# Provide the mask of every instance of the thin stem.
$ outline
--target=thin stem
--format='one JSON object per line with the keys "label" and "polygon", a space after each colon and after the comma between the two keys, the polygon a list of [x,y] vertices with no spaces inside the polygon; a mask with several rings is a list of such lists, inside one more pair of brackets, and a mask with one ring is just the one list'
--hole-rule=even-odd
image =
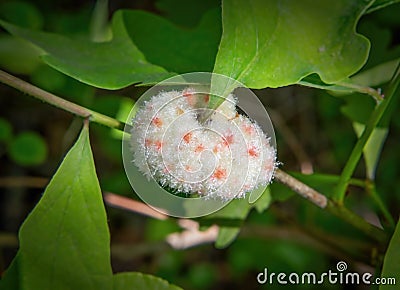
{"label": "thin stem", "polygon": [[391,82],[390,82],[387,94],[384,100],[377,104],[363,132],[352,151],[350,156],[343,170],[338,184],[334,193],[334,199],[337,203],[341,204],[343,203],[346,190],[349,181],[362,155],[363,150],[367,142],[373,131],[376,127],[382,118],[393,99],[393,97],[400,82],[400,62],[397,67]]}
{"label": "thin stem", "polygon": [[310,201],[314,204],[321,208],[325,208],[327,206],[328,200],[326,196],[318,192],[285,172],[280,169],[276,169],[275,174],[275,179],[292,189],[294,191]]}
{"label": "thin stem", "polygon": [[376,189],[374,182],[371,180],[367,180],[366,183],[366,190],[367,192],[378,207],[391,228],[394,229],[396,224],[392,216],[384,203],[377,192]]}
{"label": "thin stem", "polygon": [[360,179],[354,178],[352,178],[350,179],[348,184],[351,185],[363,188],[365,188],[366,184],[365,186],[365,181]]}
{"label": "thin stem", "polygon": [[160,220],[164,220],[168,219],[168,216],[158,211],[146,204],[126,197],[109,192],[103,192],[104,200],[108,205],[138,213],[147,216]]}
{"label": "thin stem", "polygon": [[35,177],[15,176],[16,177],[11,176],[9,177],[0,177],[0,188],[3,187],[26,187],[37,188],[41,188],[45,187],[48,182],[48,179],[43,177]]}
{"label": "thin stem", "polygon": [[281,170],[277,169],[275,173],[275,179],[287,186],[300,195],[310,201],[315,205],[326,210],[359,229],[367,235],[381,243],[387,243],[387,237],[384,231],[372,225],[365,221],[365,220],[348,209],[341,204],[339,204],[329,199],[324,195],[318,192],[302,182]]}
{"label": "thin stem", "polygon": [[384,245],[388,242],[388,237],[384,231],[367,222],[361,217],[356,214],[341,204],[339,204],[331,200],[328,200],[326,210],[330,212],[348,223],[354,226],[363,232],[370,237]]}
{"label": "thin stem", "polygon": [[336,84],[347,88],[348,88],[360,93],[367,94],[373,97],[378,104],[382,101],[384,100],[383,96],[380,92],[380,91],[373,88],[356,84],[352,83],[344,82],[340,82]]}
{"label": "thin stem", "polygon": [[83,118],[87,118],[91,121],[113,128],[123,130],[125,125],[124,123],[112,118],[81,106],[61,98],[53,94],[43,90],[18,78],[15,77],[1,70],[0,71],[0,82],[10,86],[18,90],[57,107]]}

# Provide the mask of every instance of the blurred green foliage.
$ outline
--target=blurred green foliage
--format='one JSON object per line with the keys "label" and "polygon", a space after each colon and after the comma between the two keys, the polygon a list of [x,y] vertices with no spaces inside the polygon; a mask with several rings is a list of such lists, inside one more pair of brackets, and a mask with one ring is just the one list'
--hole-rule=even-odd
{"label": "blurred green foliage", "polygon": [[47,147],[42,137],[35,132],[22,132],[15,137],[9,144],[9,155],[13,160],[19,164],[24,165],[37,165],[42,163],[46,160],[47,154]]}

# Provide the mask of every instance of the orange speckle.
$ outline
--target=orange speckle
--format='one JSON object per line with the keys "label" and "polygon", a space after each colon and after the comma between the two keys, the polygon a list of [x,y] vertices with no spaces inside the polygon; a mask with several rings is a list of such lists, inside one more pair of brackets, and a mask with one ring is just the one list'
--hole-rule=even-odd
{"label": "orange speckle", "polygon": [[147,147],[148,147],[152,145],[152,140],[148,139],[145,139],[144,143],[146,148]]}
{"label": "orange speckle", "polygon": [[236,113],[235,117],[234,117],[228,120],[230,121],[236,119],[240,116],[239,113],[236,112]]}
{"label": "orange speckle", "polygon": [[200,153],[200,152],[204,151],[205,147],[201,144],[200,144],[196,146],[195,151],[196,153]]}
{"label": "orange speckle", "polygon": [[243,124],[243,131],[249,135],[251,135],[255,132],[253,131],[255,130],[253,125],[249,125],[245,124],[244,126]]}
{"label": "orange speckle", "polygon": [[188,97],[189,96],[193,96],[193,95],[192,91],[188,90],[184,90],[183,92],[183,96]]}
{"label": "orange speckle", "polygon": [[252,185],[246,184],[243,186],[243,190],[246,192],[250,190],[251,186]]}
{"label": "orange speckle", "polygon": [[186,133],[183,137],[184,141],[187,143],[189,143],[191,141],[192,137],[192,133],[190,132],[188,133]]}
{"label": "orange speckle", "polygon": [[258,157],[259,155],[259,154],[255,146],[250,146],[248,149],[248,154],[253,157]]}
{"label": "orange speckle", "polygon": [[266,165],[265,163],[264,170],[268,171],[272,171],[274,168],[274,166],[273,162],[268,162]]}
{"label": "orange speckle", "polygon": [[152,121],[152,124],[155,125],[155,126],[160,128],[161,127],[163,123],[161,119],[158,117],[154,117]]}
{"label": "orange speckle", "polygon": [[192,91],[186,90],[183,92],[183,96],[187,98],[186,99],[188,103],[190,106],[194,106],[195,105],[197,101],[195,96]]}
{"label": "orange speckle", "polygon": [[210,97],[207,93],[204,97],[204,102],[207,103],[209,102]]}
{"label": "orange speckle", "polygon": [[232,133],[229,134],[223,137],[225,137],[225,143],[224,141],[225,145],[233,144],[234,140],[234,137]]}
{"label": "orange speckle", "polygon": [[218,167],[214,172],[212,176],[213,177],[220,180],[226,178],[226,170],[224,168]]}
{"label": "orange speckle", "polygon": [[162,149],[162,145],[163,145],[161,141],[158,140],[154,142],[154,144],[157,150],[160,151]]}
{"label": "orange speckle", "polygon": [[223,141],[218,144],[214,146],[213,151],[214,153],[223,152],[228,146],[228,142],[227,144],[226,140],[221,140]]}

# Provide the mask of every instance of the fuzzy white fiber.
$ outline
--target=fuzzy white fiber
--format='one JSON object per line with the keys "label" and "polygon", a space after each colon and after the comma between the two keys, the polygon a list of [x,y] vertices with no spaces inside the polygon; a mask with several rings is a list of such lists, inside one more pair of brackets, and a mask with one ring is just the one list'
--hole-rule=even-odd
{"label": "fuzzy white fiber", "polygon": [[193,89],[188,88],[182,91],[164,91],[154,96],[138,110],[133,120],[133,128],[131,132],[131,147],[134,155],[133,162],[148,179],[153,178],[162,185],[183,193],[192,194],[213,198],[228,199],[244,197],[245,193],[251,191],[260,186],[264,186],[271,181],[276,165],[276,151],[270,144],[269,139],[257,124],[245,116],[238,114],[236,110],[237,100],[232,94],[214,111],[209,119],[203,125],[198,121],[199,116],[203,113],[209,99],[207,95],[195,93]]}

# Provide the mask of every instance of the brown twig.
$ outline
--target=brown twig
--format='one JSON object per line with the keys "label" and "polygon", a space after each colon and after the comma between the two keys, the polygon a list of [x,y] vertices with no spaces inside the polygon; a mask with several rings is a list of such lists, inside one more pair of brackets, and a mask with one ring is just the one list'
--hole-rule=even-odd
{"label": "brown twig", "polygon": [[174,249],[180,249],[180,250],[189,248],[200,245],[209,243],[213,243],[217,238],[219,230],[219,228],[217,225],[213,225],[207,229],[203,231],[199,230],[199,228],[191,229],[180,232],[169,234],[166,238],[167,243]]}
{"label": "brown twig", "polygon": [[325,208],[328,203],[327,197],[308,186],[280,169],[276,169],[275,175],[275,179],[287,186],[300,195],[305,198],[309,200],[314,204],[321,208]]}
{"label": "brown twig", "polygon": [[32,177],[17,176],[13,177],[1,177],[0,180],[0,187],[21,187],[38,188],[42,188],[46,186],[48,182],[48,178],[40,177]]}
{"label": "brown twig", "polygon": [[154,209],[146,204],[126,197],[107,192],[104,195],[104,199],[107,204],[116,207],[128,210],[137,213],[157,219],[162,220],[168,219],[168,216]]}
{"label": "brown twig", "polygon": [[0,70],[0,82],[10,86],[22,92],[30,95],[38,99],[48,103],[64,110],[73,114],[97,123],[113,128],[124,130],[125,124],[115,119],[91,110],[79,105],[59,97],[53,94],[39,88],[14,76],[9,74],[4,71]]}

